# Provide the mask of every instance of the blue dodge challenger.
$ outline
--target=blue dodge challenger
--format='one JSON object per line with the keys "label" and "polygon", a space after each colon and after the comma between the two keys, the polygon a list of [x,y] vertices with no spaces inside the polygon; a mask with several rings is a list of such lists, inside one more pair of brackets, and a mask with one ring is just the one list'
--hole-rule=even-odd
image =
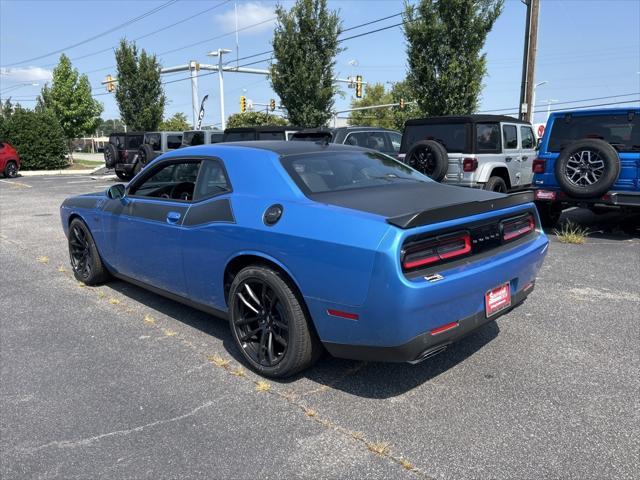
{"label": "blue dodge challenger", "polygon": [[171,152],[153,161],[127,185],[114,185],[105,192],[67,198],[60,208],[75,278],[91,286],[115,276],[229,320],[233,339],[249,365],[263,375],[277,377],[290,375],[312,365],[324,348],[334,356],[353,359],[417,363],[441,351],[457,339],[520,304],[532,290],[548,246],[530,193],[502,194],[439,184],[388,156],[361,148],[329,144],[266,141],[189,147]]}

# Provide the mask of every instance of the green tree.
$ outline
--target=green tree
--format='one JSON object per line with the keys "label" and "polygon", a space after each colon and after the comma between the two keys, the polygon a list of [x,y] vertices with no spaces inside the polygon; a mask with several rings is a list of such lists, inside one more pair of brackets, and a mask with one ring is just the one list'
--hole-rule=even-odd
{"label": "green tree", "polygon": [[67,140],[86,135],[93,134],[99,122],[99,116],[103,109],[103,105],[92,97],[90,84],[87,76],[78,74],[78,69],[74,69],[68,57],[62,54],[57,65],[54,69],[51,86],[45,84],[37,101],[36,110],[49,109],[58,120]]}
{"label": "green tree", "polygon": [[143,49],[139,52],[135,42],[129,43],[124,38],[115,52],[117,67],[117,82],[115,92],[115,97],[118,104],[121,118],[130,130],[150,131],[157,130],[162,120],[166,99],[162,85],[160,73],[161,67],[157,60],[155,55],[150,55]]}
{"label": "green tree", "polygon": [[253,112],[237,113],[229,116],[226,123],[227,128],[262,126],[284,126],[288,124],[287,120],[281,117],[263,112]]}
{"label": "green tree", "polygon": [[190,125],[185,114],[180,112],[176,112],[173,116],[169,118],[164,120],[160,123],[159,130],[166,131],[184,131],[190,129]]}
{"label": "green tree", "polygon": [[405,21],[404,30],[407,41],[407,53],[409,70],[407,81],[417,101],[420,113],[424,116],[469,114],[476,110],[484,76],[486,72],[486,57],[481,52],[488,34],[502,10],[504,0],[420,0],[417,5],[405,4]]}
{"label": "green tree", "polygon": [[352,108],[364,107],[376,105],[393,104],[399,104],[402,100],[404,104],[404,109],[398,106],[373,109],[361,110],[350,112],[348,121],[349,125],[367,126],[371,126],[401,130],[403,130],[404,122],[410,118],[414,118],[419,115],[409,88],[405,80],[393,84],[391,89],[386,91],[383,84],[378,83],[370,84],[365,87],[364,95],[362,99],[352,101]]}
{"label": "green tree", "polygon": [[289,12],[279,5],[276,9],[277,22],[272,43],[276,62],[270,66],[270,78],[272,87],[287,109],[289,118],[292,124],[307,127],[316,127],[325,124],[330,118],[337,88],[333,80],[334,74],[335,57],[340,51],[337,38],[341,31],[341,24],[337,12],[327,10],[327,0],[298,0]]}
{"label": "green tree", "polygon": [[0,135],[15,147],[20,156],[23,169],[56,169],[69,165],[65,155],[68,151],[65,133],[53,111],[49,109],[34,111],[17,108],[13,114],[2,123],[2,129]]}

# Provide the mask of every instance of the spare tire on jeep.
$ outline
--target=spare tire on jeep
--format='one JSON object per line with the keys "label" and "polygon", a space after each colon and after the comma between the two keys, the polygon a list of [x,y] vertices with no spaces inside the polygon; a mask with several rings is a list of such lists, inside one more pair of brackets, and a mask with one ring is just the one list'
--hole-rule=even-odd
{"label": "spare tire on jeep", "polygon": [[105,165],[107,169],[113,168],[117,162],[118,156],[116,147],[113,144],[109,143],[104,146],[104,153]]}
{"label": "spare tire on jeep", "polygon": [[555,176],[562,190],[571,197],[578,198],[588,198],[599,197],[606,193],[615,182],[620,172],[620,160],[616,149],[605,141],[598,139],[582,139],[568,144],[561,152],[555,164]]}
{"label": "spare tire on jeep", "polygon": [[441,181],[446,175],[448,168],[448,155],[446,150],[442,144],[434,140],[424,140],[415,143],[410,149],[406,155],[405,160],[406,164],[436,181]]}
{"label": "spare tire on jeep", "polygon": [[155,153],[151,145],[147,144],[143,144],[140,148],[137,155],[137,161],[135,169],[136,169],[136,174],[155,158]]}

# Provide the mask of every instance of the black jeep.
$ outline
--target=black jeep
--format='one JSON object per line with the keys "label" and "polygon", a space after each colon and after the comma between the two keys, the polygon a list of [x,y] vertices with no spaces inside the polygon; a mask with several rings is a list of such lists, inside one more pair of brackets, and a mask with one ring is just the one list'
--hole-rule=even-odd
{"label": "black jeep", "polygon": [[128,170],[122,166],[132,163],[143,141],[143,132],[131,132],[125,133],[121,132],[119,133],[113,133],[109,135],[109,140],[104,149],[105,166],[109,169],[114,169],[117,176],[123,180],[130,180],[133,176],[131,170]]}

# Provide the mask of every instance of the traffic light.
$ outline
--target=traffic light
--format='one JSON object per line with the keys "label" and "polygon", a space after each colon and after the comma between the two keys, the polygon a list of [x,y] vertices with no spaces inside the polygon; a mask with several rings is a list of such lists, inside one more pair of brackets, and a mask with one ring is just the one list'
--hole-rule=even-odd
{"label": "traffic light", "polygon": [[245,96],[241,96],[240,99],[240,109],[241,113],[245,113],[247,105],[246,98]]}
{"label": "traffic light", "polygon": [[113,78],[111,74],[108,74],[106,77],[106,88],[107,92],[112,92],[115,90],[115,86],[113,80]]}
{"label": "traffic light", "polygon": [[399,101],[399,107],[402,111],[405,107],[405,102],[403,98],[402,97]]}
{"label": "traffic light", "polygon": [[276,104],[275,99],[270,99],[269,106],[270,111],[274,112],[276,108]]}
{"label": "traffic light", "polygon": [[355,89],[356,87],[356,92],[355,94],[356,98],[362,98],[362,77],[361,75],[357,75],[356,78],[356,84]]}

